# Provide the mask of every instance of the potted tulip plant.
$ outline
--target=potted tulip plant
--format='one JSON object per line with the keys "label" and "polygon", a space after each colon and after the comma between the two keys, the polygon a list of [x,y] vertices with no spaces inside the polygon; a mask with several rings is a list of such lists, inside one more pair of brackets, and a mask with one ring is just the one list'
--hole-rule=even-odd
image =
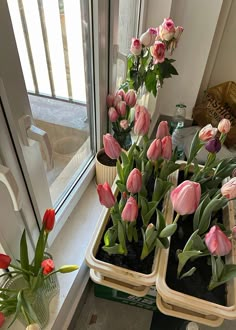
{"label": "potted tulip plant", "polygon": [[[170,241],[170,248],[160,252],[160,261],[156,285],[158,293],[157,306],[164,313],[207,324],[211,326],[219,326],[225,319],[236,319],[236,313],[236,269],[234,233],[235,229],[233,201],[236,197],[235,178],[233,172],[236,166],[236,158],[217,161],[217,153],[220,149],[230,129],[230,120],[222,119],[217,128],[208,125],[197,132],[192,142],[189,159],[182,166],[179,172],[178,186],[172,189],[170,195],[171,205],[169,214],[176,229]],[[195,158],[200,149],[205,147],[209,153],[204,166],[198,166]],[[227,183],[223,180],[231,176]]]}
{"label": "potted tulip plant", "polygon": [[57,269],[51,256],[46,250],[47,239],[54,226],[55,220],[55,209],[47,209],[44,215],[40,232],[36,246],[34,258],[31,263],[29,260],[27,243],[25,230],[23,231],[20,243],[20,258],[16,264],[12,263],[11,257],[4,254],[0,254],[0,268],[6,271],[0,276],[6,280],[0,290],[0,328],[4,323],[6,317],[13,315],[9,328],[17,318],[26,326],[28,330],[33,329],[40,329],[45,327],[48,321],[49,315],[49,303],[52,298],[59,290],[59,286],[56,273],[68,273],[78,269],[78,265],[64,265]]}

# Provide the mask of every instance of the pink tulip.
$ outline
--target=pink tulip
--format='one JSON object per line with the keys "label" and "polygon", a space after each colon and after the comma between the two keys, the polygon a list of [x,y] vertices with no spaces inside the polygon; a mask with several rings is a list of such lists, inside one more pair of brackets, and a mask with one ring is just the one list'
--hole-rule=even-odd
{"label": "pink tulip", "polygon": [[119,117],[119,115],[115,108],[114,107],[110,107],[108,111],[108,116],[111,122],[115,122]]}
{"label": "pink tulip", "polygon": [[136,103],[137,99],[137,96],[135,91],[133,90],[128,90],[128,91],[125,96],[125,99],[124,99],[128,106],[130,107],[134,107]]}
{"label": "pink tulip", "polygon": [[150,115],[148,111],[145,107],[141,107],[142,109],[136,116],[137,120],[136,118],[134,128],[134,132],[136,135],[140,135],[142,136],[148,133],[148,132],[150,125]]}
{"label": "pink tulip", "polygon": [[215,136],[217,132],[217,128],[212,127],[212,126],[213,125],[209,124],[207,125],[200,130],[199,135],[199,139],[202,141],[207,141],[215,137]]}
{"label": "pink tulip", "polygon": [[161,121],[158,126],[158,128],[156,134],[156,139],[161,139],[166,136],[169,136],[170,135],[169,130],[168,124],[167,121]]}
{"label": "pink tulip", "polygon": [[126,102],[124,101],[119,101],[116,106],[116,109],[119,114],[123,117],[126,115]]}
{"label": "pink tulip", "polygon": [[155,139],[151,144],[148,149],[147,152],[147,158],[150,160],[156,161],[161,155],[162,148],[161,141],[160,139]]}
{"label": "pink tulip", "polygon": [[236,198],[236,177],[234,177],[232,178],[221,187],[221,194],[225,197],[229,199],[231,199]]}
{"label": "pink tulip", "polygon": [[132,38],[132,41],[130,51],[133,55],[140,55],[142,50],[142,45],[139,39],[135,38]]}
{"label": "pink tulip", "polygon": [[155,41],[154,45],[152,46],[151,46],[150,50],[153,57],[153,63],[155,64],[159,63],[163,63],[165,59],[165,53],[166,47],[164,43],[160,41]]}
{"label": "pink tulip", "polygon": [[3,313],[1,311],[0,314],[0,329],[2,327],[5,321],[5,317]]}
{"label": "pink tulip", "polygon": [[221,120],[218,125],[218,129],[220,133],[226,134],[230,131],[231,127],[231,123],[230,120],[224,118],[224,119]]}
{"label": "pink tulip", "polygon": [[183,27],[179,26],[178,25],[175,29],[175,32],[174,37],[176,40],[176,42],[178,42],[180,38],[180,37],[182,34],[184,30]]}
{"label": "pink tulip", "polygon": [[128,120],[124,119],[120,121],[120,127],[125,130],[127,130],[128,126],[129,128],[129,124]]}
{"label": "pink tulip", "polygon": [[113,102],[113,106],[116,107],[119,102],[122,101],[122,97],[120,95],[116,95],[114,98]]}
{"label": "pink tulip", "polygon": [[7,269],[9,266],[11,262],[11,258],[9,256],[4,254],[0,254],[0,269]]}
{"label": "pink tulip", "polygon": [[116,95],[117,95],[121,96],[122,100],[125,100],[125,96],[126,94],[123,89],[119,89],[118,91],[117,89]]}
{"label": "pink tulip", "polygon": [[103,184],[98,184],[97,188],[97,192],[99,196],[99,200],[101,204],[108,208],[110,208],[114,206],[116,202],[114,194],[112,192],[110,185],[106,182],[102,185]]}
{"label": "pink tulip", "polygon": [[195,212],[199,204],[201,195],[201,187],[199,183],[187,180],[178,185],[175,189],[174,188],[170,195],[173,207],[176,212],[181,215],[191,214]]}
{"label": "pink tulip", "polygon": [[227,255],[231,251],[232,247],[231,241],[229,239],[222,231],[218,226],[214,225],[215,226],[212,226],[210,230],[205,236],[205,243],[208,249],[212,255],[223,256]]}
{"label": "pink tulip", "polygon": [[154,42],[156,38],[157,34],[157,30],[154,28],[150,28],[140,36],[140,40],[142,44],[146,47],[150,47]]}
{"label": "pink tulip", "polygon": [[121,216],[124,221],[132,222],[135,221],[138,215],[138,205],[136,199],[133,197],[129,197],[123,210]]}
{"label": "pink tulip", "polygon": [[54,263],[52,259],[46,259],[42,261],[41,266],[43,269],[43,274],[46,275],[50,274],[54,269],[55,267]]}
{"label": "pink tulip", "polygon": [[174,37],[175,33],[175,26],[173,20],[170,18],[165,18],[163,22],[159,27],[159,34],[161,39],[167,41],[169,41]]}
{"label": "pink tulip", "polygon": [[161,144],[162,148],[161,155],[164,159],[170,160],[172,156],[172,140],[171,136],[165,136],[165,137],[161,139]]}
{"label": "pink tulip", "polygon": [[43,221],[45,231],[48,232],[52,231],[53,227],[54,229],[55,219],[55,210],[53,209],[47,209],[44,214]]}
{"label": "pink tulip", "polygon": [[106,100],[107,106],[110,107],[113,105],[114,97],[114,95],[110,94],[108,94]]}
{"label": "pink tulip", "polygon": [[121,151],[121,147],[114,137],[109,133],[108,133],[103,136],[103,141],[105,152],[111,159],[118,159],[120,155]]}
{"label": "pink tulip", "polygon": [[136,168],[134,168],[130,173],[127,179],[126,186],[127,190],[131,193],[134,194],[140,192],[140,191],[142,187],[142,175],[140,171]]}

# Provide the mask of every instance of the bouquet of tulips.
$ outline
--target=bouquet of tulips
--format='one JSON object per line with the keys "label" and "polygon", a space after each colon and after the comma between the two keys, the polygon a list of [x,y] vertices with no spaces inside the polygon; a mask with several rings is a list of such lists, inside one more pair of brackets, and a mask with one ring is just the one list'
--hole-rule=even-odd
{"label": "bouquet of tulips", "polygon": [[1,277],[11,279],[15,276],[22,276],[24,279],[25,287],[22,287],[17,290],[12,290],[4,287],[0,287],[0,327],[2,326],[7,316],[14,314],[14,318],[9,326],[10,327],[21,312],[24,317],[28,325],[27,330],[39,329],[39,325],[37,325],[37,311],[34,310],[27,298],[27,294],[35,295],[38,289],[42,288],[49,277],[58,272],[63,273],[67,273],[72,272],[78,269],[78,265],[65,265],[56,270],[55,267],[54,262],[45,252],[48,236],[54,227],[55,219],[55,209],[47,209],[44,215],[40,232],[36,246],[34,258],[31,263],[29,260],[26,237],[26,233],[24,229],[20,242],[20,260],[17,260],[17,264],[13,264],[10,256],[4,254],[0,254],[0,268],[6,271],[0,276]]}

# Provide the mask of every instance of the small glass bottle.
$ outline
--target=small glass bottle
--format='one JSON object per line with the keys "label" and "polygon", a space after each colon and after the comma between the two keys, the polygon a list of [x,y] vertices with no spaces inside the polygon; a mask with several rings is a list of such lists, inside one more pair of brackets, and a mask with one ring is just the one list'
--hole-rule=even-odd
{"label": "small glass bottle", "polygon": [[185,105],[181,103],[179,104],[177,104],[175,109],[175,113],[171,120],[170,127],[170,133],[172,134],[176,128],[183,128],[184,126],[185,119],[186,115],[186,105]]}

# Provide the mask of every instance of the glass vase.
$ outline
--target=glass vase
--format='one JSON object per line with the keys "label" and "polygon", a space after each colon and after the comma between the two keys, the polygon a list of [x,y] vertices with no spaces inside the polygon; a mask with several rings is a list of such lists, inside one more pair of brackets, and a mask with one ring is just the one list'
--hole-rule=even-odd
{"label": "glass vase", "polygon": [[113,129],[113,137],[117,140],[121,147],[122,148],[127,151],[131,147],[132,143],[131,133],[129,132],[122,132],[114,131]]}

